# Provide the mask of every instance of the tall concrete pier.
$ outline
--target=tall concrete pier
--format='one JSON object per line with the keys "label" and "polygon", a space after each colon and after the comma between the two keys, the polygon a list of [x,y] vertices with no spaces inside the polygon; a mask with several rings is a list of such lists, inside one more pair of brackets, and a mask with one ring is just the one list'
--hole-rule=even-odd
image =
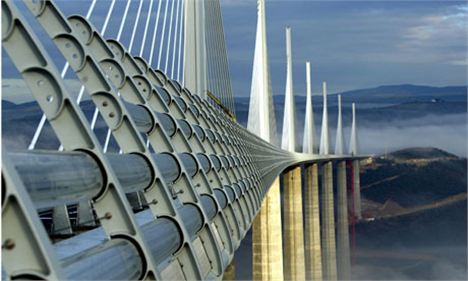
{"label": "tall concrete pier", "polygon": [[360,181],[360,164],[359,160],[353,160],[352,163],[353,178],[354,192],[354,211],[357,218],[358,219],[362,219],[361,202]]}
{"label": "tall concrete pier", "polygon": [[287,172],[283,175],[284,193],[284,280],[305,280],[305,267],[304,244],[303,226],[302,203],[301,167],[297,167]]}
{"label": "tall concrete pier", "polygon": [[279,178],[276,178],[269,191],[260,211],[257,215],[252,225],[253,239],[253,280],[283,280],[283,263],[282,240],[280,188]]}
{"label": "tall concrete pier", "polygon": [[322,174],[322,259],[324,280],[337,280],[336,246],[335,237],[334,199],[333,196],[333,169],[332,162],[327,162],[323,165]]}
{"label": "tall concrete pier", "polygon": [[[360,163],[358,159],[354,159],[352,165],[353,169],[353,179],[354,195],[353,193],[354,199],[354,211],[355,215],[358,219],[362,219],[361,204],[360,179]],[[352,103],[352,124],[351,131],[350,146],[349,153],[352,155],[358,155],[358,146],[357,127],[356,112],[355,103]]]}
{"label": "tall concrete pier", "polygon": [[268,246],[267,241],[267,212],[264,206],[265,201],[262,207],[253,221],[252,226],[252,276],[253,280],[268,280],[268,266],[267,259],[268,255],[267,246]]}
{"label": "tall concrete pier", "polygon": [[318,178],[318,164],[312,164],[305,169],[304,200],[305,214],[304,212],[305,232],[305,258],[306,280],[322,280],[323,276],[322,271],[322,258],[321,245],[320,222],[319,189]]}
{"label": "tall concrete pier", "polygon": [[337,256],[338,276],[340,280],[350,280],[350,252],[349,235],[348,212],[347,194],[346,181],[346,161],[340,161],[337,165],[337,193],[338,191],[337,204]]}
{"label": "tall concrete pier", "polygon": [[[350,259],[349,238],[348,209],[347,192],[346,169],[346,161],[342,160],[337,163],[337,258],[338,276],[340,280],[350,280]],[[338,115],[336,136],[335,149],[335,155],[344,155],[345,149],[343,131],[342,118],[341,95],[338,95]]]}

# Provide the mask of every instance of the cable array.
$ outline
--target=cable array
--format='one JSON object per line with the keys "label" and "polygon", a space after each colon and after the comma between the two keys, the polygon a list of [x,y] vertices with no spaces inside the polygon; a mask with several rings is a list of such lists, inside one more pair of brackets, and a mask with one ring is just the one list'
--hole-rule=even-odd
{"label": "cable array", "polygon": [[[104,22],[100,30],[101,34],[108,37],[108,26],[110,21],[116,16],[120,23],[116,37],[116,41],[122,41],[126,38],[129,42],[127,47],[132,52],[136,45],[139,45],[139,55],[149,61],[151,66],[156,53],[157,64],[157,68],[164,64],[164,71],[166,71],[171,79],[179,80],[183,79],[183,64],[184,62],[182,49],[184,46],[184,0],[138,0],[137,12],[131,10],[132,3],[136,1],[128,0],[122,13],[116,11],[116,0],[112,0],[107,10]],[[47,117],[43,114],[38,124],[35,129],[33,136],[28,147],[29,150],[34,150],[45,125]],[[86,19],[93,21],[93,15],[98,0],[93,0],[88,9],[86,15]],[[94,129],[98,119],[99,111],[96,107],[91,119],[91,128]],[[85,87],[81,86],[76,100],[78,105],[82,102],[85,91]],[[111,134],[109,129],[104,142],[104,151],[108,150]],[[61,73],[62,79],[67,75],[69,68],[68,62],[64,64]],[[136,39],[140,27],[144,23],[143,36],[141,40]],[[162,20],[160,20],[161,8],[164,1],[165,1],[164,15]],[[143,9],[145,2],[149,2],[146,15]],[[124,31],[126,26],[133,30],[128,34],[125,34]],[[129,22],[129,15],[135,15],[133,22]],[[157,10],[153,11],[154,1],[157,1]],[[148,42],[148,36],[152,31],[151,42]],[[162,22],[162,28],[158,29],[161,21]],[[58,150],[63,150],[62,144]],[[150,25],[152,18],[154,24]],[[172,5],[169,13],[169,5]],[[165,46],[163,42],[167,42]]]}

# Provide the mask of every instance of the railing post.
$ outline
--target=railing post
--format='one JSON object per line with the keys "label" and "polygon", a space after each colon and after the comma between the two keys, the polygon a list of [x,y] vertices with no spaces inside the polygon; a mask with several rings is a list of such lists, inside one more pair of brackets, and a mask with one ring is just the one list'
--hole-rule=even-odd
{"label": "railing post", "polygon": [[66,205],[61,205],[53,208],[52,214],[53,222],[53,226],[52,233],[58,235],[70,235],[73,233],[68,213],[68,210]]}
{"label": "railing post", "polygon": [[283,174],[284,186],[284,241],[285,245],[284,250],[284,280],[305,280],[305,271],[304,242],[303,225],[302,202],[301,169],[301,167],[296,167]]}
{"label": "railing post", "polygon": [[337,214],[337,242],[338,276],[340,280],[350,280],[350,251],[349,240],[348,207],[347,193],[346,176],[346,161],[339,161],[337,167],[337,191],[338,195]]}
{"label": "railing post", "polygon": [[322,259],[320,227],[320,211],[319,202],[318,179],[318,164],[315,163],[305,168],[304,196],[305,194],[304,203],[305,243],[305,260],[306,280],[322,280]]}
{"label": "railing post", "polygon": [[77,225],[80,226],[94,226],[96,225],[96,221],[92,210],[91,202],[87,200],[83,200],[85,201],[80,201],[78,205],[78,210]]}
{"label": "railing post", "polygon": [[323,270],[324,280],[337,280],[336,248],[335,235],[334,203],[333,192],[333,169],[332,162],[330,161],[323,164],[322,185],[322,246],[323,250],[322,254]]}

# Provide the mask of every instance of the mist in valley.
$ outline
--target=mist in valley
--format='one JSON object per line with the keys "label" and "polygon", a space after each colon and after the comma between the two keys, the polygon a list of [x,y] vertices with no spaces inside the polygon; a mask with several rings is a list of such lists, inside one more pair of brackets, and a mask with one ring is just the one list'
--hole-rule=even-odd
{"label": "mist in valley", "polygon": [[[382,154],[409,147],[436,147],[454,154],[461,157],[466,157],[467,153],[467,125],[466,120],[467,116],[464,114],[449,115],[439,116],[431,115],[421,118],[395,122],[370,124],[367,122],[363,124],[359,124],[359,142],[361,152],[367,154]],[[349,128],[345,128],[345,132],[349,132]]]}

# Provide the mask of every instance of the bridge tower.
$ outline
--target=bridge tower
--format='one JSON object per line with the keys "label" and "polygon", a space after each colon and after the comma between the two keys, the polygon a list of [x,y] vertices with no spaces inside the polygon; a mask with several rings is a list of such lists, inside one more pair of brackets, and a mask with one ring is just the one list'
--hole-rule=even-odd
{"label": "bridge tower", "polygon": [[185,38],[184,59],[184,86],[193,92],[220,108],[231,117],[235,117],[235,108],[231,85],[228,60],[224,34],[220,0],[186,0],[184,19],[185,25],[184,34]]}
{"label": "bridge tower", "polygon": [[[361,205],[360,182],[360,163],[358,159],[354,159],[352,162],[353,184],[354,195],[353,193],[354,200],[354,212],[357,219],[362,219]],[[358,155],[358,146],[357,127],[356,112],[355,107],[355,103],[352,103],[352,122],[351,133],[349,153],[352,155]]]}
{"label": "bridge tower", "polygon": [[[304,245],[302,201],[301,166],[296,166],[287,171],[283,174],[284,194],[284,241],[285,245],[284,250],[284,278],[287,280],[305,280]],[[296,135],[295,106],[292,73],[291,29],[287,26],[286,31],[287,78],[286,82],[283,129],[281,148],[291,152],[296,152]]]}
{"label": "bridge tower", "polygon": [[185,25],[184,30],[185,37],[184,60],[184,86],[188,88],[188,89],[206,99],[207,93],[206,45],[205,34],[205,1],[191,0],[185,0]]}
{"label": "bridge tower", "polygon": [[[347,190],[346,169],[346,160],[340,160],[337,164],[337,239],[337,256],[338,278],[341,280],[350,280],[350,260],[349,237],[348,210]],[[341,95],[338,95],[338,114],[337,129],[335,147],[335,155],[343,155],[345,154],[342,118]]]}
{"label": "bridge tower", "polygon": [[[305,260],[306,280],[322,280],[322,268],[320,224],[320,217],[318,181],[318,163],[313,163],[305,167],[304,176],[304,204]],[[307,88],[306,109],[303,143],[303,153],[317,154],[317,150],[316,134],[312,99],[310,62],[306,62],[306,84]]]}
{"label": "bridge tower", "polygon": [[[283,256],[282,233],[281,208],[279,176],[274,181],[268,192],[260,210],[252,224],[253,242],[253,280],[283,280]],[[266,34],[265,4],[264,0],[258,0],[257,5],[257,27],[251,89],[251,95],[247,129],[261,138],[277,146],[276,126],[272,94],[269,67]]]}
{"label": "bridge tower", "polygon": [[[323,274],[323,278],[326,280],[337,280],[336,248],[335,233],[334,203],[333,188],[333,170],[332,161],[328,161],[323,164],[322,173],[322,201],[321,199],[322,205],[322,223],[321,227],[322,235],[322,252]],[[327,96],[327,87],[326,82],[323,82],[323,112],[321,133],[320,154],[323,155],[329,155],[330,151],[328,121]]]}

